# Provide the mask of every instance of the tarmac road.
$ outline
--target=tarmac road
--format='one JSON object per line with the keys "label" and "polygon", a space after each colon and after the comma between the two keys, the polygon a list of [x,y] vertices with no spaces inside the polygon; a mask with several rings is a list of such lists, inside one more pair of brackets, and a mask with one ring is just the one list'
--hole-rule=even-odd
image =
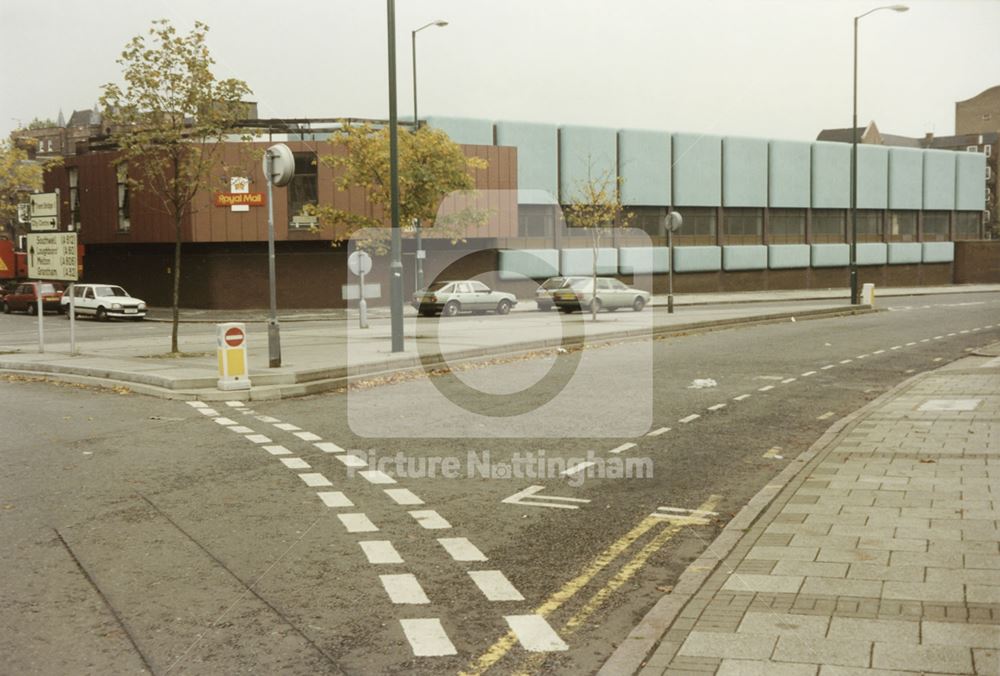
{"label": "tarmac road", "polygon": [[[591,673],[741,506],[831,424],[914,372],[935,368],[1000,337],[1000,294],[891,299],[887,313],[769,325],[588,349],[572,380],[506,401],[466,392],[469,407],[498,416],[516,405],[528,413],[501,418],[538,436],[512,439],[482,429],[424,378],[299,399],[205,410],[186,404],[43,383],[0,380],[5,416],[4,468],[0,482],[0,566],[0,649],[11,672],[123,672],[147,668],[157,673],[431,673],[480,672]],[[512,392],[540,378],[551,359],[503,362],[456,375],[493,395]],[[651,461],[652,478],[586,478],[584,473],[626,458]],[[517,478],[510,460],[541,452],[558,465],[552,476]],[[385,466],[385,474],[349,475],[353,464],[369,466],[370,454],[405,460]],[[560,406],[561,416],[532,418],[531,410]],[[447,462],[457,466],[455,479],[441,476]],[[716,384],[696,389],[694,381],[710,379]],[[583,461],[596,465],[572,472]]]}

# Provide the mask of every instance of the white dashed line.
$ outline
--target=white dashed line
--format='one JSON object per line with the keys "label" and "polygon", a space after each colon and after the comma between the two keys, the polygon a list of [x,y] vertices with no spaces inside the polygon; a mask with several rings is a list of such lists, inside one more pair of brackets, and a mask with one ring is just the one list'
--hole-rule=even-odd
{"label": "white dashed line", "polygon": [[279,430],[292,432],[295,431],[299,431],[301,428],[293,424],[289,423],[275,423],[274,426]]}
{"label": "white dashed line", "polygon": [[743,394],[732,398],[735,401],[742,401],[753,396],[750,394]]}
{"label": "white dashed line", "polygon": [[595,465],[595,462],[583,462],[566,469],[559,474],[566,476],[571,475],[586,469],[588,467]]}
{"label": "white dashed line", "polygon": [[408,489],[402,488],[396,488],[392,489],[384,489],[384,492],[395,502],[400,505],[420,505],[425,503],[418,496]]}
{"label": "white dashed line", "polygon": [[372,564],[396,564],[404,562],[402,558],[392,544],[391,541],[385,540],[377,541],[361,541],[358,543],[368,560]]}
{"label": "white dashed line", "polygon": [[235,408],[243,408],[245,407],[245,403],[241,401],[226,401],[227,406],[229,406]]}
{"label": "white dashed line", "polygon": [[567,645],[558,635],[541,615],[532,614],[528,615],[505,616],[504,618],[524,649],[531,652],[564,651],[568,649]]}
{"label": "white dashed line", "polygon": [[943,358],[941,357],[937,357],[932,360],[934,362],[938,362],[943,361]]}
{"label": "white dashed line", "polygon": [[972,332],[977,332],[981,330],[980,326],[972,329]]}
{"label": "white dashed line", "polygon": [[305,482],[307,486],[314,487],[321,487],[330,486],[334,485],[324,476],[318,473],[309,473],[307,474],[299,474],[298,476]]}
{"label": "white dashed line", "polygon": [[270,416],[262,415],[256,415],[255,418],[261,422],[269,424],[273,424],[280,423],[279,419]]}
{"label": "white dashed line", "polygon": [[663,434],[670,431],[672,429],[668,427],[661,427],[651,431],[647,433],[647,436],[655,437]]}
{"label": "white dashed line", "polygon": [[940,335],[933,337],[933,340],[940,340],[945,336]]}
{"label": "white dashed line", "polygon": [[231,426],[239,424],[235,421],[225,417],[218,417],[214,418],[214,422],[220,425],[227,426]]}
{"label": "white dashed line", "polygon": [[689,423],[701,417],[700,414],[691,414],[679,420],[680,423],[685,424]]}
{"label": "white dashed line", "polygon": [[812,371],[808,371],[801,374],[801,377],[808,377],[817,373],[817,371],[813,370]]}
{"label": "white dashed line", "polygon": [[842,360],[838,363],[843,364],[847,364],[852,362],[854,360],[849,358],[847,359]]}
{"label": "white dashed line", "polygon": [[486,561],[487,557],[474,545],[467,538],[461,537],[456,538],[441,538],[437,540],[442,546],[455,561]]}
{"label": "white dashed line", "polygon": [[318,442],[313,445],[320,450],[327,453],[341,453],[346,451],[336,444],[329,442]]}
{"label": "white dashed line", "polygon": [[190,406],[194,408],[199,409],[205,408],[208,406],[204,402],[198,401],[187,401],[186,403]]}
{"label": "white dashed line", "polygon": [[322,500],[327,507],[335,508],[346,507],[353,507],[354,505],[352,501],[343,493],[339,491],[329,491],[325,492],[317,492],[318,497]]}
{"label": "white dashed line", "polygon": [[902,345],[891,346],[890,350],[898,350],[902,348]]}
{"label": "white dashed line", "polygon": [[760,392],[765,392],[774,389],[774,385],[768,385],[757,389]]}
{"label": "white dashed line", "polygon": [[788,378],[781,381],[781,384],[789,384],[797,380],[797,378],[793,377],[789,378]]}
{"label": "white dashed line", "polygon": [[313,433],[309,432],[294,432],[293,434],[300,439],[304,441],[309,441],[313,442],[321,440],[321,437]]}
{"label": "white dashed line", "polygon": [[469,576],[484,595],[490,601],[523,601],[524,597],[499,570],[489,570],[485,571],[468,571]]}
{"label": "white dashed line", "polygon": [[921,343],[925,343],[930,342],[931,339],[930,338],[926,338],[920,340]]}
{"label": "white dashed line", "polygon": [[912,369],[908,369],[903,373],[908,374],[915,373],[916,371],[916,369],[914,369],[910,368]]}
{"label": "white dashed line", "polygon": [[961,334],[967,334],[971,331],[967,330],[962,330],[958,332]]}
{"label": "white dashed line", "polygon": [[608,451],[613,454],[619,454],[632,448],[636,447],[636,443],[625,443],[615,448]]}
{"label": "white dashed line", "polygon": [[359,475],[370,483],[375,484],[395,484],[397,481],[387,474],[378,470],[367,470],[365,471],[360,471]]}
{"label": "white dashed line", "polygon": [[400,623],[404,633],[412,648],[414,655],[420,657],[431,657],[455,655],[457,651],[445,632],[439,619],[401,619]]}
{"label": "white dashed line", "polygon": [[268,452],[273,455],[288,455],[292,453],[289,450],[283,446],[279,445],[275,445],[271,446],[264,446],[263,448]]}
{"label": "white dashed line", "polygon": [[380,579],[391,601],[396,604],[430,604],[429,600],[421,586],[413,574],[405,573],[403,574],[379,575]]}
{"label": "white dashed line", "polygon": [[354,455],[345,455],[341,456],[334,456],[346,466],[355,468],[362,467],[367,467],[368,463],[363,459]]}
{"label": "white dashed line", "polygon": [[953,332],[947,334],[947,337],[952,337],[957,335],[957,333]]}
{"label": "white dashed line", "polygon": [[231,426],[226,428],[236,433],[241,434],[252,434],[256,432],[248,427],[236,425],[237,426]]}
{"label": "white dashed line", "polygon": [[829,411],[817,417],[817,420],[824,420],[829,418],[836,414],[832,411]]}
{"label": "white dashed line", "polygon": [[268,444],[272,442],[272,439],[264,435],[260,434],[249,434],[244,436],[249,442],[260,444]]}
{"label": "white dashed line", "polygon": [[834,364],[829,364],[822,367],[821,366],[821,370],[828,370],[836,367],[835,366]]}
{"label": "white dashed line", "polygon": [[220,414],[215,409],[207,408],[200,408],[202,409],[197,409],[199,412],[207,416],[217,416]]}
{"label": "white dashed line", "polygon": [[708,411],[717,411],[722,409],[726,407],[728,405],[725,403],[721,403],[713,405],[707,408]]}
{"label": "white dashed line", "polygon": [[339,519],[349,533],[368,532],[374,532],[379,530],[364,513],[347,513],[337,515]]}
{"label": "white dashed line", "polygon": [[450,523],[433,510],[420,510],[408,512],[418,523],[422,527],[430,530],[443,529],[447,529],[451,528]]}
{"label": "white dashed line", "polygon": [[868,354],[860,354],[862,355],[858,355],[854,358],[859,360],[867,358],[870,355]]}
{"label": "white dashed line", "polygon": [[871,354],[877,355],[882,354],[886,352],[886,350],[882,349],[875,351]]}
{"label": "white dashed line", "polygon": [[910,346],[913,346],[917,344],[914,340],[913,342],[909,342],[904,345],[908,347]]}
{"label": "white dashed line", "polygon": [[769,459],[784,459],[782,455],[781,456],[782,447],[776,446],[771,448],[762,455],[762,458]]}
{"label": "white dashed line", "polygon": [[310,469],[311,467],[308,463],[303,460],[299,458],[280,458],[280,460],[287,468],[292,469]]}

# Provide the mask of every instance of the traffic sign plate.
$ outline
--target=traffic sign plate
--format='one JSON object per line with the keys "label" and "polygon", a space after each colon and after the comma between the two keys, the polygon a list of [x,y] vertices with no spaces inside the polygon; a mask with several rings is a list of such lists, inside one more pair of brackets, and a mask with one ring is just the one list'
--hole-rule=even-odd
{"label": "traffic sign plate", "polygon": [[243,343],[245,336],[244,332],[239,327],[231,327],[226,332],[224,337],[226,344],[232,347],[238,347]]}
{"label": "traffic sign plate", "polygon": [[77,233],[52,233],[50,234],[27,234],[28,268],[28,276],[33,279],[40,279],[74,281],[78,279]]}

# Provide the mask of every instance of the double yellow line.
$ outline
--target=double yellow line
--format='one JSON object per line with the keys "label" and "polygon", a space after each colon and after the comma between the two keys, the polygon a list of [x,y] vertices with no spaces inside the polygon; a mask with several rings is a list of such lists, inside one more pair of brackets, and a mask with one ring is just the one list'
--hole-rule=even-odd
{"label": "double yellow line", "polygon": [[[634,543],[654,527],[665,522],[669,525],[660,532],[634,555],[605,586],[598,591],[568,620],[559,633],[563,636],[573,633],[617,590],[637,573],[650,557],[686,526],[707,524],[707,520],[697,516],[677,516],[665,517],[650,515],[591,561],[584,570],[553,594],[534,610],[535,614],[547,617],[576,595],[598,574],[622,554]],[[517,642],[516,635],[509,631],[461,672],[462,676],[478,676],[484,673],[504,657]],[[693,512],[711,512],[719,503],[721,496],[713,495]],[[544,654],[534,655],[525,667],[529,668],[544,660]]]}

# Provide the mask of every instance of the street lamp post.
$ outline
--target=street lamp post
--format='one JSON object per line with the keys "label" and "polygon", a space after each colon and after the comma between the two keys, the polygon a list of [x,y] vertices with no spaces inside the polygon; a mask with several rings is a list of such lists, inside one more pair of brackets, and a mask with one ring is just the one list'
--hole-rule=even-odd
{"label": "street lamp post", "polygon": [[391,229],[390,292],[391,329],[391,352],[404,352],[402,275],[399,194],[396,73],[395,0],[387,0],[388,56],[389,108],[390,176]]}
{"label": "street lamp post", "polygon": [[[416,33],[433,26],[442,27],[448,26],[448,22],[443,20],[436,20],[416,29],[411,32],[412,61],[413,89],[413,129],[415,133],[419,128],[419,123],[417,101],[417,71],[416,48]],[[423,268],[423,252],[420,219],[414,219],[416,252],[415,257],[415,268],[416,272],[415,283],[417,289],[423,288],[424,283]]]}
{"label": "street lamp post", "polygon": [[857,105],[858,99],[858,26],[860,19],[868,15],[881,10],[891,10],[897,12],[906,12],[910,7],[900,4],[874,8],[854,18],[853,27],[853,107],[852,130],[851,173],[850,208],[851,218],[850,281],[851,305],[859,304],[858,268],[857,263],[857,177],[858,135]]}

